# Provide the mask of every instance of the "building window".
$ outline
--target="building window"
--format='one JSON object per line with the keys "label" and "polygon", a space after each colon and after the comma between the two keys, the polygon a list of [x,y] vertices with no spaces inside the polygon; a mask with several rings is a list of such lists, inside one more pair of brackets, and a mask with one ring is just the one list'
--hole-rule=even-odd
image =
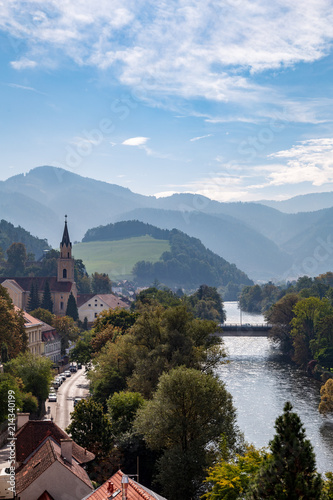
{"label": "building window", "polygon": [[61,301],[60,304],[60,309],[63,310],[64,303]]}
{"label": "building window", "polygon": [[63,269],[63,278],[67,278],[67,269]]}
{"label": "building window", "polygon": [[101,307],[103,307],[103,304],[100,304]]}
{"label": "building window", "polygon": [[70,258],[70,253],[68,252],[67,256],[68,254],[68,258]]}
{"label": "building window", "polygon": [[89,302],[88,306],[91,307],[91,304]]}
{"label": "building window", "polygon": [[95,307],[99,304],[95,303]]}
{"label": "building window", "polygon": [[95,318],[97,318],[97,313],[95,313]]}

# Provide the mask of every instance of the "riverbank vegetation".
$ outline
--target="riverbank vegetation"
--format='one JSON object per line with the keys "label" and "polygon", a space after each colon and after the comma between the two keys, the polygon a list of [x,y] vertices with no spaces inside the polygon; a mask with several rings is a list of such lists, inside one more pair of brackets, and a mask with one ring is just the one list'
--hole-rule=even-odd
{"label": "riverbank vegetation", "polygon": [[[214,334],[218,329],[218,323],[206,317],[216,318],[219,322],[224,315],[223,304],[215,289],[203,285],[192,297],[178,296],[169,290],[159,290],[153,287],[139,294],[132,311],[115,310],[102,313],[97,319],[91,332],[83,335],[72,354],[73,360],[89,362],[92,368],[88,374],[93,407],[85,412],[84,403],[75,407],[72,427],[68,430],[80,435],[80,444],[91,448],[91,432],[87,443],[84,432],[77,431],[85,428],[88,412],[96,414],[96,430],[106,414],[111,427],[111,444],[107,452],[101,445],[98,430],[93,445],[97,459],[91,472],[98,481],[105,480],[99,461],[113,465],[116,471],[121,465],[130,473],[136,473],[136,456],[140,457],[141,468],[140,477],[149,485],[154,477],[161,492],[171,500],[184,500],[194,498],[201,488],[207,466],[212,465],[219,453],[219,448],[223,441],[229,450],[239,451],[241,438],[235,422],[236,418],[231,396],[214,372],[217,366],[226,359],[222,338]],[[111,475],[109,468],[105,476]]]}

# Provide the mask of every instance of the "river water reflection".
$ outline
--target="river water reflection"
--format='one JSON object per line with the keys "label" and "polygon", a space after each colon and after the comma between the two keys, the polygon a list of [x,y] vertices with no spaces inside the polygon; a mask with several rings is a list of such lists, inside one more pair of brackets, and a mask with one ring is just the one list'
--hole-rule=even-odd
{"label": "river water reflection", "polygon": [[[237,412],[238,424],[247,441],[258,447],[266,446],[275,433],[274,424],[276,417],[282,413],[285,402],[290,401],[304,424],[307,436],[314,447],[317,461],[317,468],[319,472],[333,471],[333,419],[321,416],[317,410],[320,399],[319,391],[321,383],[307,377],[293,365],[286,360],[278,348],[267,339],[262,337],[226,337],[224,340],[230,363],[222,365],[218,371],[220,377],[226,384],[227,388],[232,395]],[[235,302],[226,302],[225,306],[227,313],[227,323],[239,322],[239,311]],[[259,315],[249,316],[242,314],[242,323],[263,323],[263,318]]]}

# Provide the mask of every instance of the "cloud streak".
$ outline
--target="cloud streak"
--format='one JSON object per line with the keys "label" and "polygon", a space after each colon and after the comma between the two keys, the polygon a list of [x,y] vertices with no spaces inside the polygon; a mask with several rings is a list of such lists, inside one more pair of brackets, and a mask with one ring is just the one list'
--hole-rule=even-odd
{"label": "cloud streak", "polygon": [[271,3],[265,0],[226,2],[187,0],[183,2],[151,2],[147,0],[100,0],[97,10],[90,0],[74,0],[70,2],[59,2],[55,0],[34,1],[13,0],[0,5],[0,29],[16,40],[23,40],[27,52],[10,63],[14,69],[34,68],[36,64],[49,65],[55,55],[72,59],[76,64],[93,66],[104,70],[111,69],[120,82],[140,90],[147,98],[171,96],[175,95],[186,98],[199,97],[222,102],[237,102],[241,99],[250,102],[259,102],[263,89],[255,83],[255,75],[263,71],[290,67],[296,64],[313,62],[328,54],[333,37],[333,12],[330,0],[277,0]]}

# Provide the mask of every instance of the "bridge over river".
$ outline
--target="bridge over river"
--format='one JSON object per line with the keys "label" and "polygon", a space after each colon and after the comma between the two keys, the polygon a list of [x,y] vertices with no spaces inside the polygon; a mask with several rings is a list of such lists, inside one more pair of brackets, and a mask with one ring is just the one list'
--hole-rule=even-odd
{"label": "bridge over river", "polygon": [[218,325],[222,328],[221,336],[232,337],[230,336],[237,337],[252,337],[250,336],[257,337],[267,337],[272,327],[272,325],[266,323],[258,324],[251,324],[247,323],[245,324],[222,324]]}

